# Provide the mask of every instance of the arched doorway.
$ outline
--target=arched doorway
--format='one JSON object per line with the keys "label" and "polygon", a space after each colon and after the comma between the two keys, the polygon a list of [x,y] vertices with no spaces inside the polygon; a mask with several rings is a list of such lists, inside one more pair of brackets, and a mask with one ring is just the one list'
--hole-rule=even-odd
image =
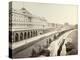
{"label": "arched doorway", "polygon": [[19,36],[17,32],[15,35],[15,42],[19,41]]}
{"label": "arched doorway", "polygon": [[20,40],[23,40],[23,33],[20,33]]}
{"label": "arched doorway", "polygon": [[26,39],[26,31],[24,34],[24,39]]}

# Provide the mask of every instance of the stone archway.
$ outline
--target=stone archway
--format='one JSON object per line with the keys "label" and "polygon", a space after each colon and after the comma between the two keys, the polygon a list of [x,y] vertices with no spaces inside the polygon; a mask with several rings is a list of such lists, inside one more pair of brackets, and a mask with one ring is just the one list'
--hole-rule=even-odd
{"label": "stone archway", "polygon": [[35,35],[37,36],[37,31],[35,31]]}
{"label": "stone archway", "polygon": [[21,31],[20,36],[20,40],[23,40],[23,33]]}
{"label": "stone archway", "polygon": [[33,37],[33,32],[31,30],[31,37]]}
{"label": "stone archway", "polygon": [[28,38],[30,38],[30,32],[28,30]]}
{"label": "stone archway", "polygon": [[24,39],[26,39],[26,32],[24,32]]}
{"label": "stone archway", "polygon": [[54,38],[55,40],[57,38],[55,33]]}
{"label": "stone archway", "polygon": [[49,38],[49,45],[52,41],[51,38]]}
{"label": "stone archway", "polygon": [[36,36],[36,34],[34,30],[33,32],[33,36]]}
{"label": "stone archway", "polygon": [[19,36],[17,32],[15,35],[15,42],[19,41]]}

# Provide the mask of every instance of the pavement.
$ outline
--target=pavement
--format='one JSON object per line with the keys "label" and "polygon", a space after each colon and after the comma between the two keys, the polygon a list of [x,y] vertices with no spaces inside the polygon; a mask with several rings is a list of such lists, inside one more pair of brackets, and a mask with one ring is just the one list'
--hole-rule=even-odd
{"label": "pavement", "polygon": [[59,55],[63,55],[61,56],[66,55],[66,51],[65,44],[66,43],[69,41],[71,41],[71,39],[69,38],[68,37],[69,34],[76,30],[75,28],[75,30],[71,30],[65,33],[56,40],[52,42],[48,48],[49,51],[50,49],[50,56],[57,56],[57,52],[61,43],[62,43],[63,39],[64,39],[68,38],[67,41],[66,39],[62,48],[61,54]]}

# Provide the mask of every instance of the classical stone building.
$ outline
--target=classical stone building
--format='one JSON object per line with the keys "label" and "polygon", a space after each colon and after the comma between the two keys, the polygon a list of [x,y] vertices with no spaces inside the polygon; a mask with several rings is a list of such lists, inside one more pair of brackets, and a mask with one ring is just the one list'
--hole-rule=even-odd
{"label": "classical stone building", "polygon": [[44,34],[45,31],[49,30],[49,28],[51,28],[48,24],[48,23],[45,19],[45,18],[32,15],[30,12],[28,12],[26,8],[22,8],[18,10],[16,10],[12,8],[10,8],[9,13],[9,33],[10,37],[9,35],[10,40],[9,38],[10,42],[16,42],[26,39],[36,36],[42,34]]}

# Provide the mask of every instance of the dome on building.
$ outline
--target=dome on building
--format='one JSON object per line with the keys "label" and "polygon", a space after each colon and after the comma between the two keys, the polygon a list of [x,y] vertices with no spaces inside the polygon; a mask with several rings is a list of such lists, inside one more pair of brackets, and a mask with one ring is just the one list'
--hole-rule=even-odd
{"label": "dome on building", "polygon": [[32,15],[26,8],[22,7],[20,10],[21,13],[26,14]]}

